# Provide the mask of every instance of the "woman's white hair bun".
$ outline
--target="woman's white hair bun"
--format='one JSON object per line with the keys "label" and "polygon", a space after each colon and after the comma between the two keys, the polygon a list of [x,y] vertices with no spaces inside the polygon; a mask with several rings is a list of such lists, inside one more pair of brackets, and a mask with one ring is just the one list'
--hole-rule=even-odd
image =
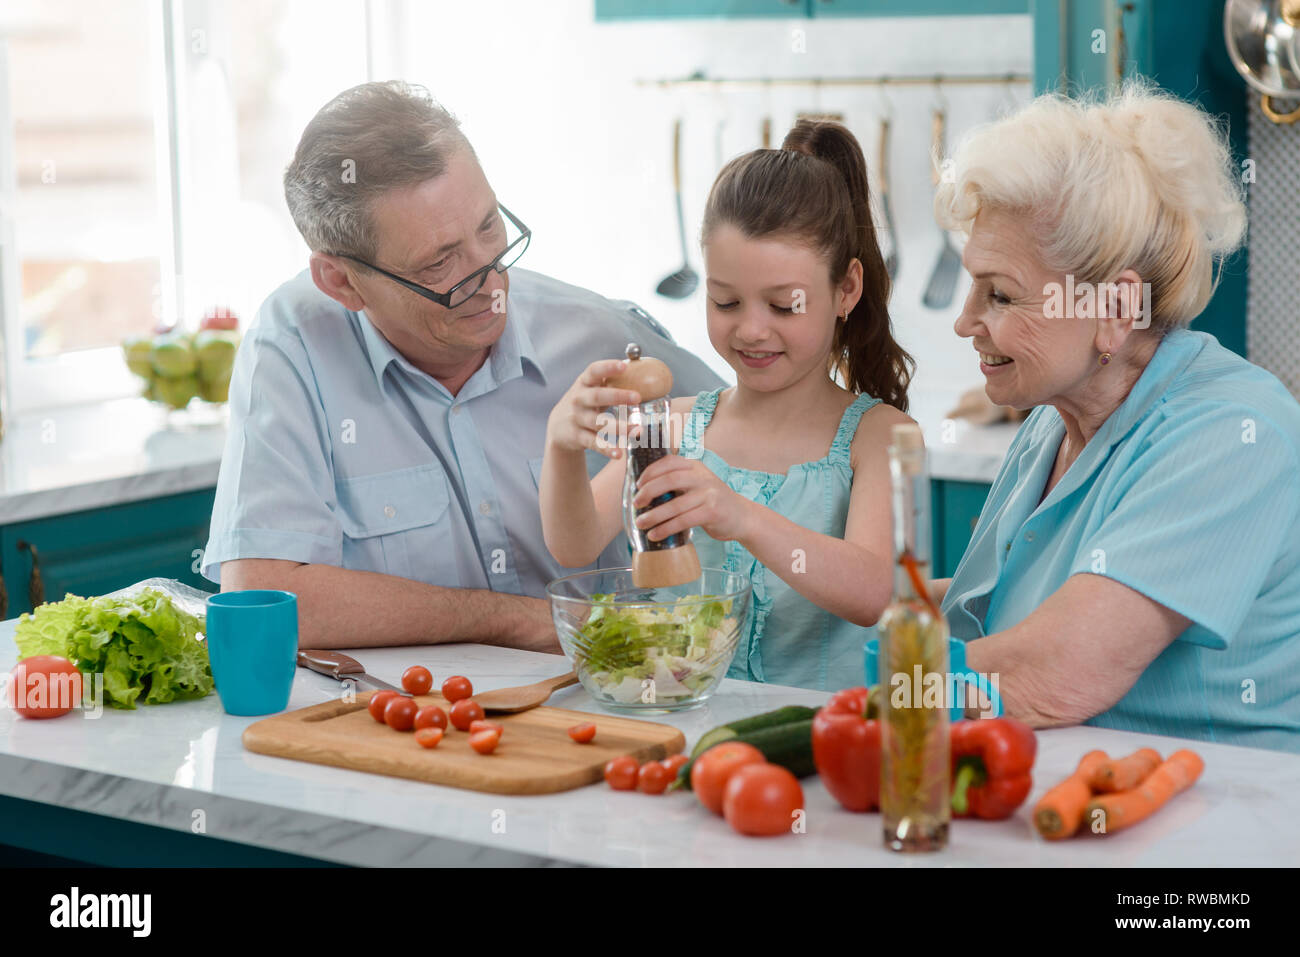
{"label": "woman's white hair bun", "polygon": [[1182,210],[1199,224],[1211,252],[1223,257],[1238,248],[1245,234],[1247,222],[1244,186],[1234,167],[1227,139],[1203,110],[1175,96],[1140,82],[1129,82],[1111,103],[1091,105],[1090,112],[1095,112],[1103,128],[1116,137],[1118,145],[1129,150],[1145,164],[1155,190],[1168,206]]}

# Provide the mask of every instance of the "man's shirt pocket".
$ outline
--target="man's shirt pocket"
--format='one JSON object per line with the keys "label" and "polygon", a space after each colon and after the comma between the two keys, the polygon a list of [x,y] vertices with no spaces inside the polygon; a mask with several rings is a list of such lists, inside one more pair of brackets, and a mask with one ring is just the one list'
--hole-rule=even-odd
{"label": "man's shirt pocket", "polygon": [[336,481],[339,520],[343,531],[343,568],[377,571],[449,587],[460,586],[451,527],[450,494],[446,477],[439,464],[432,464]]}

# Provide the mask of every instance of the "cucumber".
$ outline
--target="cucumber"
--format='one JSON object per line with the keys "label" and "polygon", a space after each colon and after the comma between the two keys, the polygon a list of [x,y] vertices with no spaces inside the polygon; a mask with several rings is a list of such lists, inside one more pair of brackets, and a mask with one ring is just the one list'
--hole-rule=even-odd
{"label": "cucumber", "polygon": [[[800,778],[816,773],[812,750],[812,718],[808,717],[731,736],[714,742],[719,744],[729,741],[737,741],[752,745],[762,752],[768,762],[783,766]],[[674,789],[691,789],[690,773],[700,755],[696,755],[679,770]]]}
{"label": "cucumber", "polygon": [[692,759],[699,756],[703,751],[717,743],[767,728],[808,720],[814,717],[817,709],[804,706],[787,706],[775,710],[725,724],[706,732],[698,741],[690,755]]}

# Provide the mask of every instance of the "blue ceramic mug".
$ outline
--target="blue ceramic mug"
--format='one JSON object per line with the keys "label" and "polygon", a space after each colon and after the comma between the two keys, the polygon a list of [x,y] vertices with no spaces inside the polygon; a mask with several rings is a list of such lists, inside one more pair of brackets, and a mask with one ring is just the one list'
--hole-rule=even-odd
{"label": "blue ceramic mug", "polygon": [[[965,641],[950,636],[948,649],[949,673],[959,684],[975,686],[990,703],[993,717],[1002,716],[1003,705],[996,687],[991,684],[986,676],[966,668]],[[873,636],[864,643],[864,671],[867,687],[878,684],[879,638]],[[950,720],[956,721],[964,717],[966,695],[964,687],[963,692],[958,694],[950,710]],[[889,694],[889,688],[882,688],[882,694]]]}
{"label": "blue ceramic mug", "polygon": [[214,594],[207,598],[206,635],[213,678],[222,704],[228,714],[249,716],[276,713],[287,708],[295,672],[298,641],[298,612],[296,594],[277,590],[245,590]]}

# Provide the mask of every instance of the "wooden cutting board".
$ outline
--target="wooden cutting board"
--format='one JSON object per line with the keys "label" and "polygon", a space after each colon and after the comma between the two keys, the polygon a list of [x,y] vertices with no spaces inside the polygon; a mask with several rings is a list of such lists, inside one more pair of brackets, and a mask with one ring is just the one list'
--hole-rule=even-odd
{"label": "wooden cutting board", "polygon": [[[421,748],[411,732],[399,732],[375,721],[366,708],[372,693],[358,695],[354,702],[332,701],[266,718],[249,726],[241,736],[245,748],[258,753],[480,791],[507,794],[542,794],[572,789],[600,781],[606,761],[630,753],[640,762],[660,759],[684,750],[686,737],[677,728],[649,721],[542,706],[515,714],[488,716],[503,727],[501,740],[492,755],[480,755],[469,746],[469,734],[449,726],[436,749]],[[592,743],[578,744],[568,737],[567,728],[585,722],[595,722],[598,731]],[[416,697],[418,705],[436,704],[449,712],[450,704],[438,694]]]}

